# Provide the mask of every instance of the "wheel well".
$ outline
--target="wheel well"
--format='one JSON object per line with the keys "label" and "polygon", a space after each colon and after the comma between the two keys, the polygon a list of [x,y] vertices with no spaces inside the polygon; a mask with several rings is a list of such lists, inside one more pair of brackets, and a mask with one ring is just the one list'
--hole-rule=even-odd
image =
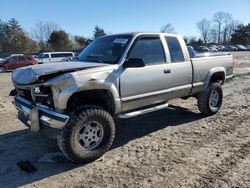
{"label": "wheel well", "polygon": [[218,72],[216,73],[215,73],[211,76],[210,81],[211,82],[215,82],[222,81],[223,84],[225,80],[225,73],[223,72]]}
{"label": "wheel well", "polygon": [[77,106],[84,105],[93,105],[101,107],[112,115],[115,113],[115,106],[113,97],[110,91],[106,90],[92,90],[88,91],[85,91],[74,93],[70,98],[67,103],[67,112],[70,112],[74,110]]}

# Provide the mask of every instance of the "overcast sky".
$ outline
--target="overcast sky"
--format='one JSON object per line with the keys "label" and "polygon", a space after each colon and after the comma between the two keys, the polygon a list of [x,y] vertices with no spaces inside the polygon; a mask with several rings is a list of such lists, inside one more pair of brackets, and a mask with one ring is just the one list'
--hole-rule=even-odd
{"label": "overcast sky", "polygon": [[185,36],[197,36],[198,32],[196,27],[196,23],[203,18],[211,19],[213,14],[218,11],[223,11],[231,13],[234,18],[241,21],[245,24],[250,22],[250,0],[174,0],[170,1],[164,0],[39,0],[0,0],[0,19],[6,21],[12,18],[16,18],[26,30],[29,32],[39,20],[45,22],[47,21],[56,23],[67,32],[78,35],[82,35],[91,38],[95,24],[105,29],[104,30],[109,33],[116,33],[138,31],[159,31],[164,24],[171,23],[174,27],[176,32]]}

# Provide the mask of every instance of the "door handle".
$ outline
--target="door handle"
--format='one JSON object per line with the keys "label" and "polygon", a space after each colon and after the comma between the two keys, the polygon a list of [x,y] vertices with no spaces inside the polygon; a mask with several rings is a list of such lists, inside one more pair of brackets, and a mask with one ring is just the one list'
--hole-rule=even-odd
{"label": "door handle", "polygon": [[170,74],[171,73],[171,69],[164,69],[164,74]]}

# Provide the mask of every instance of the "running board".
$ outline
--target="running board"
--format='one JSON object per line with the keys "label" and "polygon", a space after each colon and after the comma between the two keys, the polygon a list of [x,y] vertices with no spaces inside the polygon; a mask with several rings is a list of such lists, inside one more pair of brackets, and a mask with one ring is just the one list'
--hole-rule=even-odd
{"label": "running board", "polygon": [[168,108],[168,104],[166,103],[164,104],[163,104],[149,108],[148,108],[141,110],[131,112],[127,113],[120,114],[116,117],[123,119],[130,118],[141,115],[156,111],[158,110],[162,110],[163,109]]}

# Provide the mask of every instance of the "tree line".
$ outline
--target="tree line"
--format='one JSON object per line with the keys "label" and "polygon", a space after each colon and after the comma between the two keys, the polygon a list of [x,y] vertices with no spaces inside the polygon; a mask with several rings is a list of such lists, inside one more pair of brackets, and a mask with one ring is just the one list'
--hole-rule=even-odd
{"label": "tree line", "polygon": [[[0,20],[0,56],[6,56],[15,53],[33,54],[46,51],[80,51],[94,39],[106,35],[104,29],[96,25],[93,31],[93,37],[89,38],[82,36],[74,35],[74,36],[61,29],[57,24],[49,22],[37,22],[31,32],[32,33],[27,33],[16,19],[13,18],[6,22]],[[197,40],[195,37],[185,38],[186,43],[195,47],[201,45],[206,45],[211,43],[216,44],[241,44],[246,45],[250,44],[250,22],[246,26],[239,21],[234,19],[230,13],[224,12],[218,12],[213,15],[211,19],[204,18],[197,22],[197,28],[200,34],[201,38]],[[162,32],[171,33],[175,33],[174,28],[171,24],[166,24],[159,30]]]}
{"label": "tree line", "polygon": [[203,18],[198,22],[197,23],[197,28],[199,31],[201,37],[200,41],[196,41],[196,42],[205,44],[205,45],[209,43],[218,44],[226,44],[224,45],[233,44],[250,44],[250,24],[244,25],[238,20],[235,20],[231,14],[230,13],[219,11],[221,12],[216,12],[212,17],[212,19]]}
{"label": "tree line", "polygon": [[59,26],[54,23],[46,22],[40,22],[36,23],[34,27],[30,33],[25,32],[18,21],[13,18],[6,22],[0,20],[0,56],[7,56],[11,54],[16,54],[20,53],[25,54],[35,54],[39,52],[50,51],[79,51],[89,44],[94,39],[106,35],[105,30],[98,26],[95,26],[93,33],[93,38],[87,38],[83,36],[79,36],[77,35],[73,36],[65,31],[59,28]]}

